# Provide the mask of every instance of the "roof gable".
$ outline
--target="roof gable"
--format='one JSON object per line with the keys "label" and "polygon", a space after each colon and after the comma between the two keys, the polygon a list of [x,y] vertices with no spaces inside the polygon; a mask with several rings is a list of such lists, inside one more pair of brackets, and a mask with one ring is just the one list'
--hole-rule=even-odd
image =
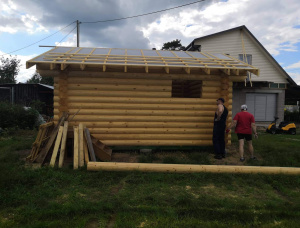
{"label": "roof gable", "polygon": [[248,29],[245,25],[226,30],[216,33],[201,37],[195,39],[187,46],[185,50],[193,51],[198,47],[194,47],[196,42],[197,43],[198,43],[202,40],[207,40],[207,38],[214,38],[218,36],[228,34],[237,31],[241,31],[241,30],[246,33],[243,33],[248,35],[248,36],[264,55],[267,57],[269,62],[276,68],[280,75],[284,78],[292,85],[297,85],[294,81],[273,57],[257,39]]}

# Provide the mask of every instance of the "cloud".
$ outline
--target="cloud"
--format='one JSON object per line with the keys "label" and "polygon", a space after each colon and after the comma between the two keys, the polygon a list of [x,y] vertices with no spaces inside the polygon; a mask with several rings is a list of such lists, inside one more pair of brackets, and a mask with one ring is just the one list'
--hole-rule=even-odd
{"label": "cloud", "polygon": [[300,60],[299,62],[292,64],[284,68],[287,69],[300,69]]}
{"label": "cloud", "polygon": [[[296,9],[300,7],[300,2],[296,0],[283,1],[262,0],[206,0],[206,1],[177,9],[132,19],[103,23],[80,23],[80,46],[135,48],[161,48],[164,43],[176,39],[181,39],[183,45],[188,45],[193,39],[242,25],[246,25],[255,36],[266,48],[271,54],[276,55],[283,51],[290,52],[298,51],[296,44],[300,42],[300,18]],[[30,34],[59,30],[77,19],[82,22],[88,22],[125,17],[156,11],[192,2],[192,0],[142,0],[116,0],[112,1],[88,0],[75,1],[71,0],[34,1],[30,0],[0,0],[0,32],[12,33],[23,32]],[[75,45],[76,36],[71,35],[59,45]],[[67,35],[73,25],[62,31],[62,35]]]}
{"label": "cloud", "polygon": [[177,16],[171,12],[163,15],[157,19],[160,23],[153,22],[141,28],[145,36],[153,43],[158,46],[158,45],[171,40],[166,40],[166,34],[178,35],[171,39],[181,39],[183,44],[187,45],[195,38],[207,35],[225,30],[242,25],[246,25],[255,36],[266,48],[272,55],[277,55],[282,51],[297,51],[296,43],[300,42],[300,29],[295,26],[300,24],[300,17],[295,9],[300,7],[299,0],[291,0],[287,3],[286,1],[276,1],[276,5],[273,0],[229,0],[227,1],[215,2],[201,9],[197,8],[188,8],[183,10]]}
{"label": "cloud", "polygon": [[299,86],[300,84],[300,73],[298,72],[294,73],[296,72],[287,72]]}

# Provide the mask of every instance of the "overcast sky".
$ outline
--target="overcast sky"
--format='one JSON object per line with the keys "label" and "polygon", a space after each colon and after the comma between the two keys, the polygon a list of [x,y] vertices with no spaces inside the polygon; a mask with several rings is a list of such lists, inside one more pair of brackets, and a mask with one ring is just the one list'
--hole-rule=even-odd
{"label": "overcast sky", "polygon": [[[81,23],[80,28],[80,46],[85,47],[139,48],[144,49],[155,48],[161,48],[164,43],[178,38],[185,47],[195,38],[243,25],[248,28],[295,81],[300,85],[300,0],[206,0],[206,1],[176,9],[160,13],[132,19],[102,23]],[[8,53],[36,42],[52,34],[77,20],[84,22],[89,22],[126,17],[147,13],[190,3],[197,0],[62,0],[42,0],[0,0],[0,54]],[[27,71],[24,62],[50,49],[38,47],[40,45],[57,45],[73,28],[74,30],[59,44],[65,46],[76,46],[76,35],[75,22],[62,31],[34,45],[11,54],[21,59],[23,65],[16,80],[24,82],[35,72],[34,66]]]}

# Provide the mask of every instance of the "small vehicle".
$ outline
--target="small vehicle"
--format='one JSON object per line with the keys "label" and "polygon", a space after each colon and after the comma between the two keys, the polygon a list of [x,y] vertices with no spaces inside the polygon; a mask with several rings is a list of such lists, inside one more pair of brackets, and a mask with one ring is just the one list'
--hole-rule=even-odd
{"label": "small vehicle", "polygon": [[271,124],[268,127],[266,131],[268,133],[275,134],[279,134],[283,133],[295,135],[296,133],[296,125],[293,123],[289,123],[286,121],[281,122],[278,127],[276,127],[276,123],[279,118],[277,117],[275,117]]}

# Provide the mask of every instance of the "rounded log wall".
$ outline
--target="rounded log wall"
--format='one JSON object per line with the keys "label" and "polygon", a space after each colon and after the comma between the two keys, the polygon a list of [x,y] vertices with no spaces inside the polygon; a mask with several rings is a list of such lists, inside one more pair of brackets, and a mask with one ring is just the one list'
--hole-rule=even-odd
{"label": "rounded log wall", "polygon": [[[172,146],[176,145],[181,146],[197,146],[212,145],[212,134],[214,114],[216,107],[216,99],[225,95],[226,105],[229,110],[229,114],[228,123],[232,120],[232,84],[227,77],[225,85],[224,79],[217,81],[202,81],[202,91],[201,98],[172,98],[172,80],[159,80],[128,78],[120,74],[120,78],[82,77],[66,77],[65,75],[54,78],[54,119],[56,122],[63,111],[68,111],[70,116],[74,114],[80,109],[78,113],[69,124],[70,130],[75,125],[82,123],[90,129],[91,134],[110,146]],[[230,142],[230,134],[228,140]]]}

